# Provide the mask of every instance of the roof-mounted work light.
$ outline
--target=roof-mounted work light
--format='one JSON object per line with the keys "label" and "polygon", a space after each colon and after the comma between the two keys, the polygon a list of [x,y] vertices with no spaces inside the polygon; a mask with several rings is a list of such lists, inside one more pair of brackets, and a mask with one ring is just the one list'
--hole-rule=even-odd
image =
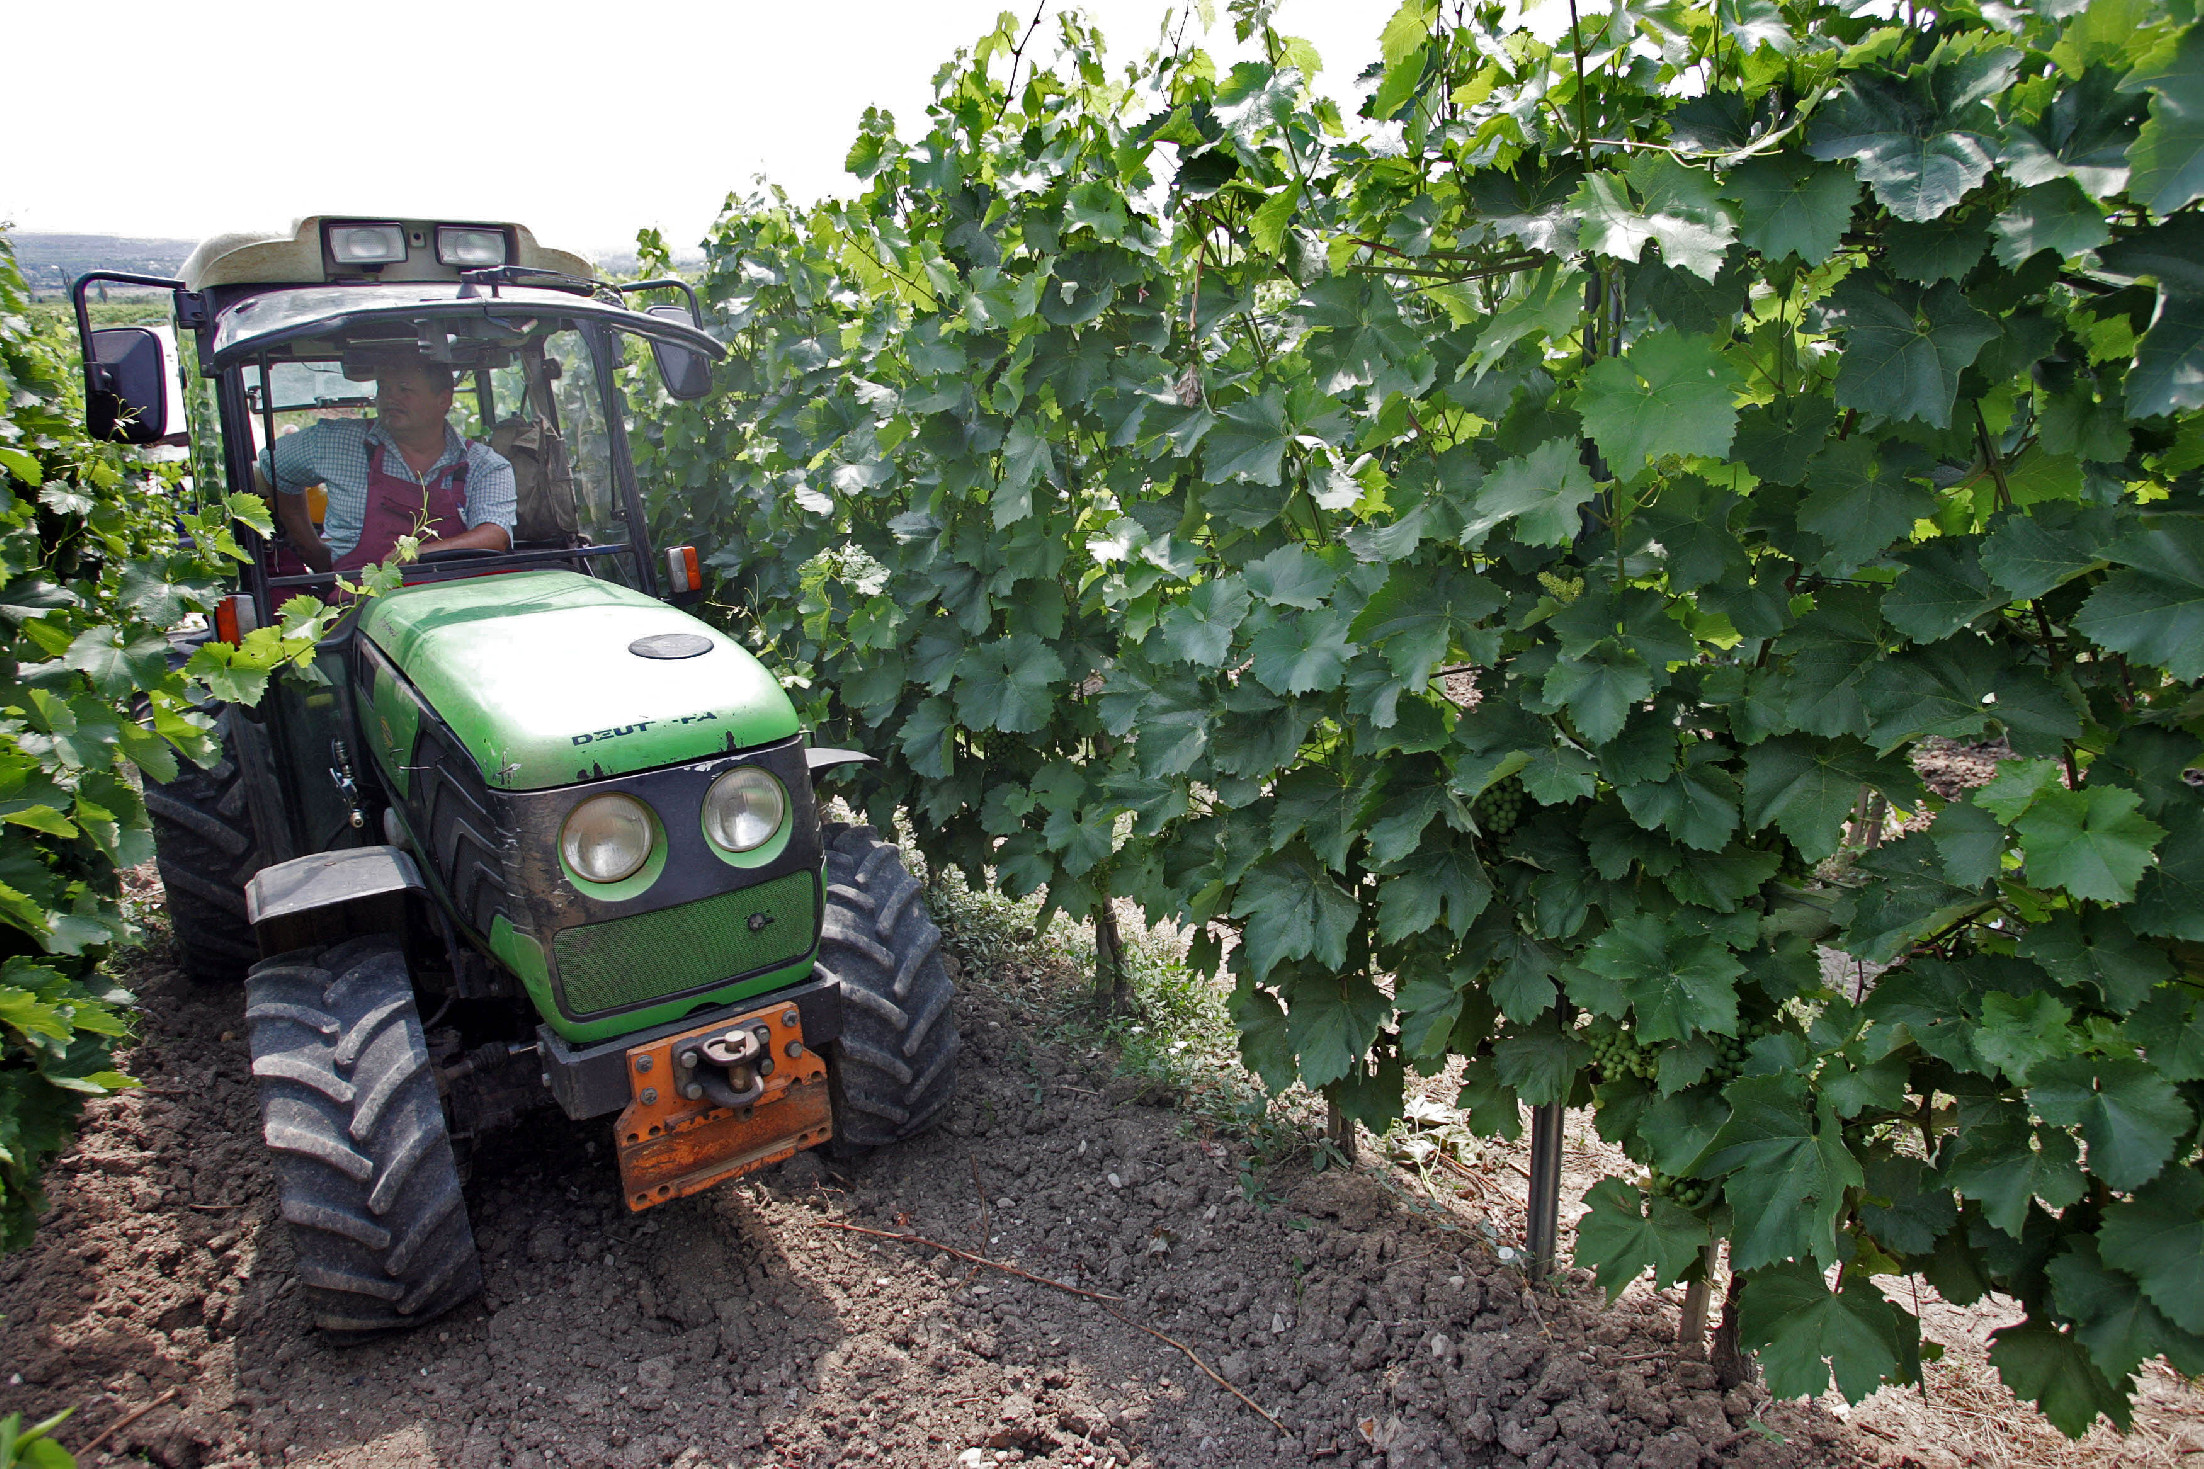
{"label": "roof-mounted work light", "polygon": [[447,266],[472,269],[502,266],[507,262],[507,237],[503,229],[465,226],[439,225],[436,229],[436,251],[439,262]]}
{"label": "roof-mounted work light", "polygon": [[332,222],[325,226],[330,258],[339,264],[357,266],[377,266],[403,262],[408,254],[404,228],[397,223],[367,222]]}

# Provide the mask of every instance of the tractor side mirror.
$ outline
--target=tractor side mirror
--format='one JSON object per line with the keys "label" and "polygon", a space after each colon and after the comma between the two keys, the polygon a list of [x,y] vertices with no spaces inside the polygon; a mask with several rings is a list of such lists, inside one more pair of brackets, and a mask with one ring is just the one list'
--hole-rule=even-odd
{"label": "tractor side mirror", "polygon": [[143,327],[113,327],[92,331],[85,366],[88,429],[92,437],[105,441],[144,445],[156,443],[168,435],[168,369],[160,339],[154,331]]}
{"label": "tractor side mirror", "polygon": [[[654,359],[669,395],[678,400],[691,401],[702,398],[709,392],[711,379],[711,361],[703,355],[678,346],[655,340],[650,343]],[[686,325],[693,325],[689,311],[680,305],[666,304],[647,308],[646,314]]]}

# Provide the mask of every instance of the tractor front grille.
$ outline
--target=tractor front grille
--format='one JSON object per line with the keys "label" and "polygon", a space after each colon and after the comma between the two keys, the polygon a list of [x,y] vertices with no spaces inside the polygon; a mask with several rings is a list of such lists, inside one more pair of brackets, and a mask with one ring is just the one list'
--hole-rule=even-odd
{"label": "tractor front grille", "polygon": [[578,1017],[637,1005],[793,962],[811,948],[818,924],[817,876],[797,871],[754,886],[652,912],[561,931],[554,937],[553,952],[567,1010]]}

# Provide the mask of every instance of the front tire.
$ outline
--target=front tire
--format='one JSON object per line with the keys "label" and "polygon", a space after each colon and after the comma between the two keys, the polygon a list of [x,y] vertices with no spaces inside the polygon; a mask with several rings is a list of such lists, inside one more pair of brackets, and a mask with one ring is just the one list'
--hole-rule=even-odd
{"label": "front tire", "polygon": [[340,1343],[420,1325],[476,1294],[483,1279],[402,946],[394,935],[376,935],[269,959],[254,967],[246,985],[254,1076],[260,1093],[265,1142],[274,1153],[281,1209],[294,1241],[297,1277],[314,1324]]}
{"label": "front tire", "polygon": [[261,954],[247,917],[245,885],[268,862],[250,816],[244,774],[226,727],[229,717],[225,712],[222,760],[209,770],[184,761],[174,782],[145,781],[144,797],[155,839],[156,855],[181,971],[201,983],[234,982]]}
{"label": "front tire", "polygon": [[828,1049],[835,1136],[831,1151],[845,1157],[914,1137],[937,1120],[953,1095],[959,1039],[954,1012],[955,991],[939,956],[940,932],[925,910],[921,884],[904,869],[897,847],[881,841],[873,827],[827,828],[826,902],[817,972],[837,983],[843,998],[842,1036]]}

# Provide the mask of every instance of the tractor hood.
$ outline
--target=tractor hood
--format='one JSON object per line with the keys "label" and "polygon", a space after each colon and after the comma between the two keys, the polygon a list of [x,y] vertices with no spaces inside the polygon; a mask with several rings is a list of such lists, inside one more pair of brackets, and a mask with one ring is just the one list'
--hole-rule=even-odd
{"label": "tractor hood", "polygon": [[361,614],[361,632],[383,651],[466,748],[490,786],[512,790],[542,789],[689,761],[788,739],[801,731],[795,709],[773,676],[734,640],[688,615],[630,589],[568,570],[468,578],[410,587],[372,600]]}

